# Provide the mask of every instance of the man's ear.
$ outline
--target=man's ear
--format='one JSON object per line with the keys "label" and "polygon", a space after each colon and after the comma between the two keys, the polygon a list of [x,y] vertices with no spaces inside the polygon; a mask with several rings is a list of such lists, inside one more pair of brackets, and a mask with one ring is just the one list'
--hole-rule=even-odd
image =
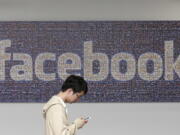
{"label": "man's ear", "polygon": [[72,95],[73,93],[73,92],[72,88],[68,88],[67,91],[68,93]]}

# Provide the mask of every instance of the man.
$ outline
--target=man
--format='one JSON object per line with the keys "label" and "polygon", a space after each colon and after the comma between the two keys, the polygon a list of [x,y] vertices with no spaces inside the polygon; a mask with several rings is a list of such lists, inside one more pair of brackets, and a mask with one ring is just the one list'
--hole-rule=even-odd
{"label": "man", "polygon": [[67,110],[65,102],[66,103],[72,103],[77,102],[80,98],[82,96],[86,94],[88,90],[87,84],[85,80],[81,77],[80,76],[70,75],[65,81],[62,86],[62,88],[60,92],[56,95],[55,95],[44,105],[43,110],[43,116],[45,120],[45,131],[46,135],[75,135],[78,129],[82,128],[88,121],[83,118],[78,118],[71,124],[69,124],[67,114]]}

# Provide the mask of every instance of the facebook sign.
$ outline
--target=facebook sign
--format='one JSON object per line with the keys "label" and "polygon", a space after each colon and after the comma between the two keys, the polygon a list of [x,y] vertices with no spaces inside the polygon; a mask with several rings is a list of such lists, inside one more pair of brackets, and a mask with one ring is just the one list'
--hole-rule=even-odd
{"label": "facebook sign", "polygon": [[71,74],[80,75],[88,82],[89,91],[87,95],[81,98],[80,102],[180,102],[180,21],[55,21],[46,22],[42,21],[22,22],[14,22],[0,22],[0,102],[46,102],[52,95],[56,94],[61,90],[61,86],[64,80]]}

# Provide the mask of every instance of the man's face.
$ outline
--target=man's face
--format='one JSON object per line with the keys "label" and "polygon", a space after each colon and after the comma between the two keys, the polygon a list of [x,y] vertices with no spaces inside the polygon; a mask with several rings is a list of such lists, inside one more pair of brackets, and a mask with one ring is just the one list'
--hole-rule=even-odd
{"label": "man's face", "polygon": [[84,95],[84,91],[79,92],[75,93],[72,92],[74,91],[72,91],[69,96],[68,102],[71,103],[77,102],[80,98],[80,97]]}

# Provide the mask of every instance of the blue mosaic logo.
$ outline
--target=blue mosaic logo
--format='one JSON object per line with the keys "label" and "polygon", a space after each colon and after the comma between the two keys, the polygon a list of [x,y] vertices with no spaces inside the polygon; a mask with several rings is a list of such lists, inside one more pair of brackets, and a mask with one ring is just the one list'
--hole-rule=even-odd
{"label": "blue mosaic logo", "polygon": [[174,21],[170,22],[163,21],[145,22],[141,21],[113,22],[104,22],[99,21],[95,22],[0,22],[0,29],[0,102],[46,102],[51,96],[59,91],[64,80],[71,74],[81,75],[88,81],[89,87],[89,93],[82,98],[80,102],[180,102],[180,58],[179,54],[180,50],[179,46],[180,40],[179,22]]}

